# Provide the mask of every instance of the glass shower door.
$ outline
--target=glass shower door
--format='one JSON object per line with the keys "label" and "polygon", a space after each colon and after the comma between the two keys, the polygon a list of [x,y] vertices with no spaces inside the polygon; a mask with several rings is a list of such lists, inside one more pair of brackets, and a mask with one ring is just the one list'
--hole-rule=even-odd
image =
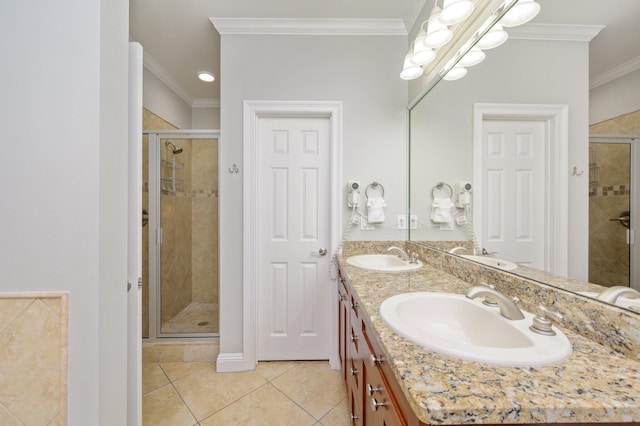
{"label": "glass shower door", "polygon": [[589,193],[589,281],[605,286],[631,286],[631,250],[632,246],[631,217],[631,204],[632,160],[633,156],[631,139],[591,138],[589,146],[590,164]]}
{"label": "glass shower door", "polygon": [[150,315],[150,322],[155,323],[150,334],[156,337],[198,337],[215,336],[218,332],[218,266],[217,139],[178,134],[169,136],[160,134],[150,138],[149,165],[149,218],[149,270],[151,309],[156,308]]}

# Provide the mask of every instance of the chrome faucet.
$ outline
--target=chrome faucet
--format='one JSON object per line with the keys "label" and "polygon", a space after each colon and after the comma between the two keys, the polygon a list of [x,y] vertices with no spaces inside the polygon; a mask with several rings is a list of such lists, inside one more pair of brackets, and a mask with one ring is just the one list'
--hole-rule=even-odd
{"label": "chrome faucet", "polygon": [[396,246],[392,246],[387,249],[388,252],[393,251],[398,251],[399,253],[399,257],[401,257],[403,261],[410,261],[411,259],[407,253],[401,248]]}
{"label": "chrome faucet", "polygon": [[460,246],[452,248],[448,252],[451,254],[457,254],[458,251],[462,251],[462,250],[466,251],[470,251],[465,247]]}
{"label": "chrome faucet", "polygon": [[632,288],[623,286],[614,286],[605,290],[598,295],[596,299],[606,302],[614,304],[619,297],[636,298],[640,298],[640,292]]}
{"label": "chrome faucet", "polygon": [[518,320],[526,318],[514,302],[499,292],[493,289],[485,287],[475,286],[465,291],[465,296],[471,299],[474,299],[478,297],[482,297],[489,298],[497,303],[500,310],[501,315],[511,320]]}

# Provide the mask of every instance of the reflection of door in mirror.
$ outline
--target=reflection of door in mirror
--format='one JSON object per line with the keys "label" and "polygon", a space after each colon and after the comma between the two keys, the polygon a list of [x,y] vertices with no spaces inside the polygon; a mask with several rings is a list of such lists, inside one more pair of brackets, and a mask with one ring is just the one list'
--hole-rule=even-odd
{"label": "reflection of door in mirror", "polygon": [[545,210],[546,200],[545,186],[546,174],[546,122],[542,120],[502,120],[488,119],[483,122],[482,151],[482,182],[475,182],[482,185],[483,196],[479,201],[482,218],[482,237],[481,246],[492,252],[497,253],[497,257],[523,265],[545,270],[549,267],[545,264],[546,236]]}
{"label": "reflection of door in mirror", "polygon": [[589,281],[605,286],[629,286],[631,282],[630,277],[630,211],[631,205],[630,201],[632,168],[632,139],[606,138],[595,138],[591,137],[589,148],[590,167],[589,174]]}

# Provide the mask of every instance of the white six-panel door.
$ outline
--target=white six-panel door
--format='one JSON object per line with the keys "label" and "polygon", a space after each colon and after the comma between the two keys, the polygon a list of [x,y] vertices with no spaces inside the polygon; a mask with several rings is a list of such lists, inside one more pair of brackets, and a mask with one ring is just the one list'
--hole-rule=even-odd
{"label": "white six-panel door", "polygon": [[546,172],[545,168],[546,148],[546,121],[516,120],[485,120],[483,124],[483,182],[481,206],[483,214],[481,245],[491,252],[498,252],[495,256],[524,265],[545,270],[545,221],[546,203],[545,188]]}
{"label": "white six-panel door", "polygon": [[257,229],[258,244],[257,263],[257,360],[328,359],[330,350],[330,281],[328,272],[330,256],[329,249],[330,163],[330,118],[299,118],[261,117],[258,121],[257,138],[258,190]]}

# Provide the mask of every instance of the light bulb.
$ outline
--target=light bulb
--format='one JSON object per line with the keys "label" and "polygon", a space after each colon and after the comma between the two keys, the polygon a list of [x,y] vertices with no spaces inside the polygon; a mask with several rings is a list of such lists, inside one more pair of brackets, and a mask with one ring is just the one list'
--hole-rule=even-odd
{"label": "light bulb", "polygon": [[474,47],[468,51],[460,60],[458,64],[463,67],[468,67],[476,65],[482,62],[486,58],[486,54],[478,47]]}
{"label": "light bulb", "polygon": [[491,49],[497,47],[506,42],[508,36],[507,32],[503,30],[501,23],[496,23],[489,32],[488,32],[476,43],[476,47],[485,50]]}
{"label": "light bulb", "polygon": [[515,27],[524,24],[534,18],[540,12],[540,5],[533,0],[519,0],[514,6],[510,8],[505,15],[501,18],[500,23],[505,27]]}
{"label": "light bulb", "polygon": [[431,48],[438,48],[446,44],[452,39],[453,35],[452,31],[448,29],[446,25],[442,24],[439,20],[439,16],[442,10],[439,7],[435,6],[432,11],[428,21],[427,34],[424,43],[425,46]]}
{"label": "light bulb", "polygon": [[414,64],[410,61],[413,55],[413,51],[410,50],[405,57],[403,69],[400,74],[400,78],[404,80],[412,80],[417,78],[421,76],[424,71],[422,67]]}
{"label": "light bulb", "polygon": [[413,54],[411,60],[412,64],[423,66],[429,63],[435,59],[436,53],[432,49],[425,46],[424,44],[424,40],[426,36],[426,32],[421,29],[418,34],[414,43],[414,47]]}
{"label": "light bulb", "polygon": [[463,21],[470,16],[474,9],[474,3],[470,0],[444,0],[443,8],[439,16],[440,22],[448,26],[457,24]]}
{"label": "light bulb", "polygon": [[445,80],[450,81],[457,80],[463,77],[467,74],[467,69],[459,65],[457,65],[447,72],[447,74],[442,78]]}

